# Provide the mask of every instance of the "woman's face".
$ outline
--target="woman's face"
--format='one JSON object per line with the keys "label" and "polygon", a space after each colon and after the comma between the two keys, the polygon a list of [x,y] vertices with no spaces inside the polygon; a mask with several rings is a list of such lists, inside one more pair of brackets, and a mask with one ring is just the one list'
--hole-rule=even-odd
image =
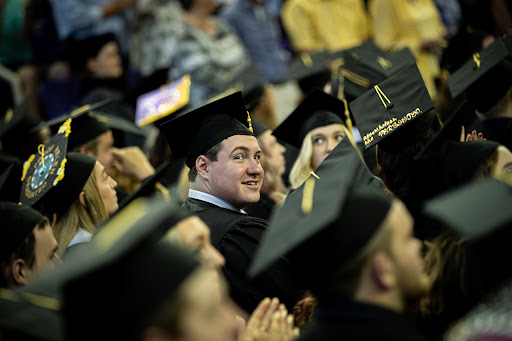
{"label": "woman's face", "polygon": [[90,71],[95,77],[100,78],[115,78],[120,77],[123,73],[121,58],[119,54],[118,49],[117,43],[113,42],[109,42],[101,48],[98,54],[95,58],[89,59],[88,63],[88,67]]}
{"label": "woman's face", "polygon": [[239,311],[229,297],[228,292],[227,284],[218,271],[210,269],[203,269],[196,271],[186,283],[186,289],[184,293],[186,302],[186,307],[181,314],[181,336],[178,340],[185,341],[236,341],[239,329],[235,316]]}
{"label": "woman's face", "polygon": [[284,173],[286,165],[284,155],[286,148],[279,143],[276,138],[272,135],[270,130],[268,130],[258,136],[265,159],[265,171],[274,174],[281,175]]}
{"label": "woman's face", "polygon": [[499,146],[497,149],[498,154],[497,165],[496,163],[495,173],[508,173],[512,172],[512,154],[510,150],[504,146]]}
{"label": "woman's face", "polygon": [[110,177],[106,172],[105,168],[97,160],[93,171],[95,178],[97,187],[106,209],[109,215],[112,215],[118,208],[118,200],[115,189],[117,182]]}
{"label": "woman's face", "polygon": [[201,262],[207,266],[219,269],[225,264],[225,259],[219,251],[213,247],[210,241],[210,231],[207,225],[197,216],[193,216],[181,220],[175,227],[178,231],[181,244],[186,248],[196,254]]}
{"label": "woman's face", "polygon": [[339,143],[346,135],[345,131],[342,124],[336,123],[329,125],[325,126],[316,128],[311,130],[311,134],[313,147],[312,162],[313,168],[317,168],[318,166],[327,156]]}

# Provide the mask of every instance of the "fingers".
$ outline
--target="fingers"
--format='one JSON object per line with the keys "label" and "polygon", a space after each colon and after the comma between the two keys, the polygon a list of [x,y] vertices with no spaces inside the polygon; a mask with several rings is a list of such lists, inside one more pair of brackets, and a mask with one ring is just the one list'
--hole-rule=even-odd
{"label": "fingers", "polygon": [[461,126],[461,129],[460,142],[465,142],[464,135],[465,137],[465,127],[463,126]]}
{"label": "fingers", "polygon": [[261,321],[260,328],[261,331],[269,330],[273,320],[274,314],[279,306],[279,299],[277,298],[273,298],[268,309],[263,318]]}
{"label": "fingers", "polygon": [[248,328],[258,328],[261,324],[264,317],[270,306],[271,300],[267,297],[261,301],[255,310],[254,310],[249,319],[247,325]]}

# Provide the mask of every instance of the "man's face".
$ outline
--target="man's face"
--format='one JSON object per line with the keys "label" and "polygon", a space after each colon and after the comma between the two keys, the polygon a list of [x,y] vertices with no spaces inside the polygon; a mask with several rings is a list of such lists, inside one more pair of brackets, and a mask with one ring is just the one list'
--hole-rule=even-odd
{"label": "man's face", "polygon": [[223,141],[222,148],[218,154],[217,161],[208,161],[208,178],[211,194],[229,203],[239,210],[259,201],[263,178],[264,173],[260,163],[261,150],[255,137],[247,135],[234,135]]}
{"label": "man's face", "polygon": [[104,166],[108,174],[111,174],[114,159],[113,152],[114,141],[112,131],[109,130],[98,137],[98,142],[96,151],[93,156]]}
{"label": "man's face", "polygon": [[422,244],[413,234],[413,228],[414,222],[412,217],[404,205],[401,201],[395,200],[390,211],[390,226],[393,230],[391,243],[392,251],[392,257],[395,264],[397,282],[399,289],[402,293],[405,302],[417,299],[428,291],[429,287],[429,280],[424,268],[424,264],[421,252]]}
{"label": "man's face", "polygon": [[53,267],[56,263],[60,263],[60,259],[57,253],[57,242],[54,236],[51,226],[47,224],[43,227],[36,226],[33,231],[35,238],[34,255],[35,253],[35,261],[34,265],[31,270],[31,278],[40,273],[48,270]]}

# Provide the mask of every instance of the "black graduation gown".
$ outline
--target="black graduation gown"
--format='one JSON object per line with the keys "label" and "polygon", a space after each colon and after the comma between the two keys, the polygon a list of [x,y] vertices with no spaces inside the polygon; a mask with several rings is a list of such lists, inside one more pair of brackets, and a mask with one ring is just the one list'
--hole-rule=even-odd
{"label": "black graduation gown", "polygon": [[342,301],[338,302],[330,302],[327,304],[319,304],[315,311],[315,320],[308,325],[301,334],[297,341],[320,340],[367,341],[375,340],[382,341],[426,341],[426,338],[417,331],[413,321],[404,316],[386,308],[354,301]]}
{"label": "black graduation gown", "polygon": [[226,258],[226,264],[222,270],[230,286],[231,296],[236,303],[250,314],[265,297],[278,297],[286,306],[290,312],[298,299],[298,291],[295,287],[289,265],[283,257],[263,273],[253,280],[249,280],[246,275],[263,235],[267,228],[267,221],[213,205],[207,202],[196,199],[189,198],[183,203],[184,208],[198,216],[210,227],[212,244]]}
{"label": "black graduation gown", "polygon": [[251,216],[267,220],[269,219],[274,208],[276,204],[274,200],[264,193],[260,193],[260,200],[256,203],[251,205],[244,210]]}

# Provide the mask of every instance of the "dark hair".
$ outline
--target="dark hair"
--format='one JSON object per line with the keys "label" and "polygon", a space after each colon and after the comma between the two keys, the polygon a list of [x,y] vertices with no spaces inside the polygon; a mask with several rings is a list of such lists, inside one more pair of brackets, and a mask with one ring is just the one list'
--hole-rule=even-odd
{"label": "dark hair", "polygon": [[[35,263],[35,236],[32,231],[25,239],[16,249],[10,256],[8,259],[0,264],[0,288],[7,288],[11,285],[12,281],[8,272],[8,268],[15,260],[20,258],[24,260],[28,268],[32,268]],[[42,229],[51,223],[44,215],[37,225],[38,229]]]}
{"label": "dark hair", "polygon": [[[217,156],[222,147],[222,141],[215,145],[211,148],[204,154],[207,159],[211,161],[217,161]],[[197,170],[195,164],[194,165],[190,170],[188,177],[190,182],[194,182],[196,178],[197,174]]]}
{"label": "dark hair", "polygon": [[179,0],[179,2],[181,5],[183,9],[183,10],[187,11],[188,10],[192,7],[193,1],[194,0]]}

